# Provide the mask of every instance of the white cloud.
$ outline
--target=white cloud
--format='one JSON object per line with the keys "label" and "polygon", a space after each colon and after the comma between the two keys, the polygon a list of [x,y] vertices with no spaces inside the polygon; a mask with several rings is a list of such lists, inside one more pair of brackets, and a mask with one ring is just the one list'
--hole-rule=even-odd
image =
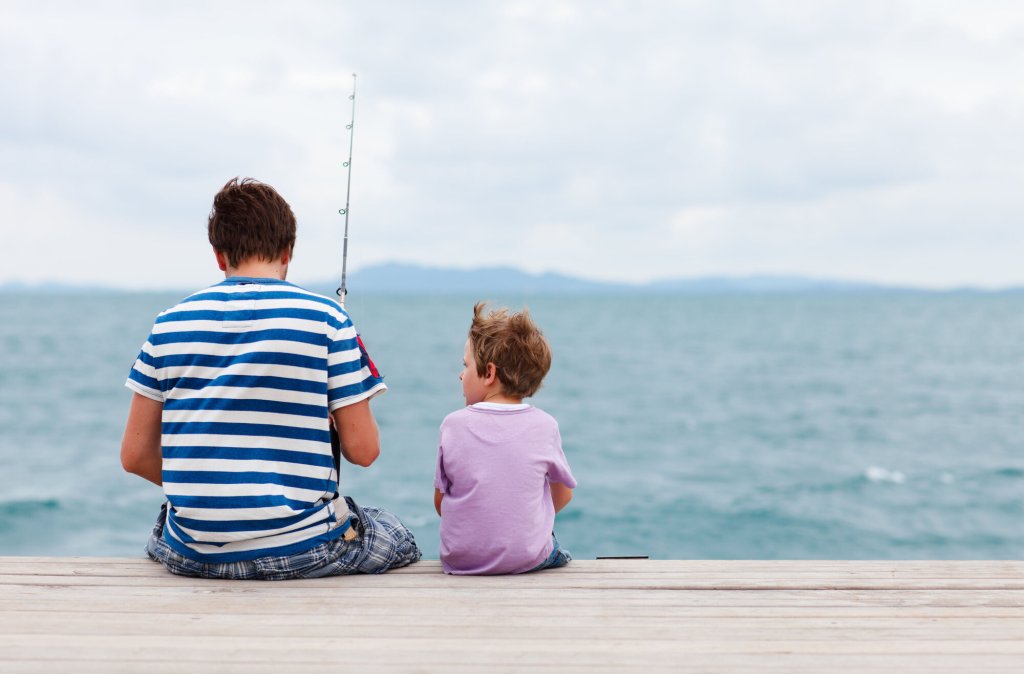
{"label": "white cloud", "polygon": [[[172,287],[204,283],[214,270],[205,258],[205,219],[214,191],[233,175],[252,175],[275,185],[293,205],[301,224],[294,275],[331,279],[339,266],[350,73],[359,73],[352,213],[352,266],[393,259],[435,264],[507,264],[597,277],[631,279],[710,273],[802,273],[936,285],[970,282],[994,285],[1024,282],[1018,259],[1024,251],[1021,198],[1024,94],[1017,83],[1024,61],[1024,8],[1009,2],[851,2],[713,2],[677,4],[463,3],[442,8],[410,3],[367,8],[321,2],[292,7],[236,3],[148,6],[7,4],[0,27],[0,177],[5,237],[28,250],[0,271],[0,280],[49,278],[133,285],[142,272]],[[20,233],[19,220],[30,215],[40,235]],[[132,265],[141,238],[149,264]],[[103,244],[79,231],[102,230]]]}

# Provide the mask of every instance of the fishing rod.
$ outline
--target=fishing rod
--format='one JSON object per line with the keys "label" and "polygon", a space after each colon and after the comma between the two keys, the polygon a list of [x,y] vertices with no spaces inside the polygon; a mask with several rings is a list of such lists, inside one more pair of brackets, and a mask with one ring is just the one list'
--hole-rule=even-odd
{"label": "fishing rod", "polygon": [[343,167],[347,168],[347,179],[345,208],[339,209],[339,214],[344,216],[343,262],[340,285],[336,290],[341,305],[344,309],[347,292],[346,276],[347,270],[347,260],[349,233],[349,219],[351,184],[353,144],[354,140],[355,103],[356,95],[356,74],[353,73],[352,93],[348,96],[351,103],[351,119],[346,128],[349,132],[349,152],[347,161],[343,162]]}
{"label": "fishing rod", "polygon": [[[348,96],[351,103],[351,118],[346,127],[349,133],[349,151],[347,161],[343,162],[343,167],[347,168],[347,178],[345,207],[338,211],[344,218],[343,259],[340,285],[336,290],[341,306],[344,310],[347,293],[347,261],[349,230],[349,219],[354,132],[356,87],[356,74],[353,73],[352,93]],[[332,420],[330,424],[330,439],[336,480],[340,480],[340,474],[342,451],[340,436]],[[369,362],[369,357],[365,353],[361,340],[357,334],[361,351]],[[371,360],[370,362],[373,374],[377,374]],[[336,482],[335,498],[338,496],[338,482]]]}

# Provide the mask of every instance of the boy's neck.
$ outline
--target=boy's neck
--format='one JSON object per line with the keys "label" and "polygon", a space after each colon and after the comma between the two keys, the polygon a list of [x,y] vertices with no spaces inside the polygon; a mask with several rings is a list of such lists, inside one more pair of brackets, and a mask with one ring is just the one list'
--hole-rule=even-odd
{"label": "boy's neck", "polygon": [[289,264],[292,258],[292,250],[283,251],[274,259],[263,259],[257,256],[253,256],[240,262],[237,267],[231,264],[228,254],[215,248],[213,252],[219,269],[223,271],[226,278],[236,277],[259,278],[270,278],[284,281],[287,275]]}
{"label": "boy's neck", "polygon": [[258,260],[249,260],[240,263],[238,267],[233,267],[229,266],[224,270],[226,278],[236,277],[263,278],[272,278],[281,280],[285,280],[287,273],[287,264],[282,264],[281,260],[270,261]]}
{"label": "boy's neck", "polygon": [[486,397],[480,402],[506,404],[522,404],[522,398],[511,396],[502,392],[499,392],[484,396]]}

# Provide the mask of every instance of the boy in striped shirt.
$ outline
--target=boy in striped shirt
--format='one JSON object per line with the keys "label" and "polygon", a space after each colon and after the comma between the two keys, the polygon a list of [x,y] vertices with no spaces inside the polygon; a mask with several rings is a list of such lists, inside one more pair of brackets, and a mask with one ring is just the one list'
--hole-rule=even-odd
{"label": "boy in striped shirt", "polygon": [[377,508],[363,508],[338,493],[338,466],[332,452],[331,425],[337,430],[341,455],[350,463],[369,467],[379,455],[379,432],[368,401],[386,389],[346,312],[335,302],[285,281],[295,241],[296,221],[289,206],[272,187],[254,180],[235,178],[215,196],[207,231],[225,281],[193,294],[159,316],[125,383],[134,392],[121,450],[124,469],[162,486],[167,497],[147,547],[148,555],[176,574],[219,578],[262,579],[306,578],[353,573],[379,573],[417,561],[421,555],[411,532],[393,514]]}

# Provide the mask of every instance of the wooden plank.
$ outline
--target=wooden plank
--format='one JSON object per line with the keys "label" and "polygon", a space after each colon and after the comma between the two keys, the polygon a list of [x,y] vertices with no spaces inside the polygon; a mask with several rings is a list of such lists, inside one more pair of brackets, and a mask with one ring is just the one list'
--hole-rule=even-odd
{"label": "wooden plank", "polygon": [[[831,621],[855,618],[877,621],[884,620],[966,618],[1021,619],[1020,608],[966,607],[900,606],[898,612],[886,607],[864,606],[801,606],[773,604],[768,606],[693,606],[664,608],[644,606],[617,607],[593,603],[563,605],[557,601],[544,604],[496,605],[492,607],[466,603],[457,605],[458,611],[468,619],[500,622],[535,619],[540,608],[552,620],[571,621],[575,624],[607,624],[625,622],[632,624],[658,624],[679,615],[698,620],[768,619]],[[275,610],[266,606],[266,602],[237,603],[227,607],[203,604],[178,602],[174,605],[158,603],[148,606],[126,606],[123,600],[98,601],[71,607],[64,600],[47,602],[32,606],[0,604],[0,613],[17,614],[19,622],[36,614],[52,614],[68,620],[78,616],[122,615],[134,620],[148,620],[152,615],[187,620],[201,609],[207,617],[224,616],[231,620],[251,619],[270,620],[283,616],[300,615],[309,609],[305,604],[289,610]],[[350,615],[353,621],[363,624],[417,624],[438,616],[439,610],[430,604],[396,609],[394,605],[365,601],[351,608],[352,613],[336,613],[338,620]],[[456,611],[454,606],[446,612],[450,619]]]}
{"label": "wooden plank", "polygon": [[[866,560],[862,561],[698,560],[575,560],[569,566],[559,569],[559,573],[600,573],[604,575],[642,572],[647,574],[662,573],[677,575],[681,572],[735,574],[743,575],[816,574],[822,573],[911,574],[973,576],[1019,577],[1024,571],[1024,561],[1010,560],[952,561],[948,560],[894,561]],[[30,573],[41,567],[97,570],[106,568],[119,571],[160,572],[160,565],[145,558],[15,557],[0,557],[0,573],[14,573],[13,569],[20,568]],[[440,566],[438,560],[424,560],[407,567],[391,571],[388,575],[411,575],[440,573]]]}
{"label": "wooden plank", "polygon": [[[184,614],[176,616],[173,633],[176,637],[303,638],[330,638],[344,635],[349,638],[372,639],[384,634],[393,639],[431,638],[536,640],[541,639],[654,641],[684,639],[691,641],[715,641],[727,632],[729,641],[765,640],[797,642],[841,639],[845,642],[911,640],[923,644],[930,641],[969,640],[980,642],[1009,641],[1024,644],[1024,623],[1018,617],[994,618],[965,617],[929,618],[900,617],[788,618],[781,622],[777,616],[713,618],[678,615],[649,616],[643,619],[619,619],[583,617],[568,625],[564,619],[530,615],[509,618],[491,614],[492,620],[484,621],[480,615],[466,615],[459,611],[437,613],[433,621],[423,616],[363,616],[358,610],[346,615],[228,615]],[[11,636],[50,635],[58,632],[65,637],[107,637],[114,634],[125,637],[145,637],[153,634],[153,627],[166,621],[164,614],[72,614],[38,613],[0,618],[0,633]]]}
{"label": "wooden plank", "polygon": [[[735,654],[723,653],[710,655],[686,655],[667,665],[644,665],[643,672],[655,674],[681,672],[764,672],[773,674],[839,672],[948,673],[977,672],[978,658],[974,655],[943,655],[931,657],[889,655],[851,656],[834,657],[802,654]],[[334,653],[313,666],[338,668],[342,671],[350,671],[358,667],[376,672],[428,672],[433,671],[477,673],[483,671],[490,673],[557,670],[570,673],[638,671],[620,662],[592,662],[580,665],[568,660],[534,666],[514,660],[483,659],[471,664],[423,660],[410,664],[385,666],[378,662],[367,662],[365,657]],[[119,672],[131,674],[141,671],[174,674],[180,674],[182,667],[174,662],[148,660],[142,657],[127,661],[108,658],[86,661],[76,658],[61,660],[53,659],[4,663],[5,674],[25,672],[34,674],[57,667],[73,667],[75,672],[98,672],[104,674]],[[276,662],[246,660],[242,654],[237,654],[234,658],[193,664],[190,671],[254,674],[278,674],[289,669]],[[985,672],[1020,674],[1019,657],[1014,656],[991,656],[985,660]]]}
{"label": "wooden plank", "polygon": [[[752,578],[828,578],[836,575],[871,578],[879,577],[938,578],[979,578],[1019,580],[1024,576],[1024,561],[811,561],[743,560],[730,561],[704,560],[576,560],[568,566],[557,570],[558,575],[584,576],[597,574],[606,578],[619,574],[651,577],[660,574]],[[166,575],[161,566],[147,559],[113,558],[60,558],[0,557],[0,574],[87,575],[126,575],[157,576]],[[426,560],[389,572],[386,576],[405,575],[432,575],[441,573],[440,563],[435,560]],[[516,576],[520,578],[538,577],[546,574]]]}
{"label": "wooden plank", "polygon": [[119,635],[97,638],[71,635],[60,640],[41,635],[0,636],[0,650],[9,661],[33,657],[38,660],[97,659],[119,654],[126,658],[142,657],[151,661],[175,661],[185,664],[220,660],[233,653],[256,661],[272,659],[296,665],[303,663],[322,663],[332,655],[343,655],[347,663],[357,661],[359,655],[365,656],[365,662],[387,664],[417,664],[434,659],[437,665],[515,659],[521,663],[548,667],[559,658],[570,658],[577,664],[596,664],[611,661],[633,666],[667,665],[676,658],[692,655],[736,654],[769,655],[784,653],[853,658],[878,655],[933,659],[939,656],[983,655],[1024,657],[1024,645],[1010,641],[979,642],[972,640],[954,640],[919,642],[908,640],[848,642],[834,639],[801,641],[777,640],[699,640],[681,639],[644,641],[640,649],[630,647],[637,642],[621,639],[581,639],[559,638],[524,640],[487,637],[471,639],[429,637],[395,638],[300,637],[258,638],[221,636],[189,637],[187,646],[171,648],[167,634],[126,637]]}
{"label": "wooden plank", "polygon": [[[846,589],[850,590],[871,589],[1024,590],[1024,576],[1016,580],[999,578],[966,578],[832,577],[788,577],[762,578],[724,577],[711,574],[703,576],[689,574],[652,576],[634,575],[608,578],[600,574],[579,575],[560,574],[559,569],[520,576],[486,577],[457,577],[442,575],[361,575],[334,578],[286,581],[290,587],[377,587],[414,589],[439,587],[484,589],[494,587],[519,587],[525,589],[627,589],[650,590],[704,590],[795,589],[818,590]],[[68,586],[72,585],[119,586],[129,582],[138,586],[178,586],[183,580],[167,573],[142,577],[114,575],[51,575],[37,574],[0,574],[0,587],[22,585]],[[207,579],[191,580],[198,585],[212,585],[220,581]]]}
{"label": "wooden plank", "polygon": [[0,598],[38,594],[46,594],[58,591],[83,596],[96,595],[107,596],[120,593],[147,595],[170,595],[177,594],[204,595],[318,597],[331,595],[342,601],[349,597],[410,593],[421,593],[425,596],[451,597],[484,595],[495,597],[541,597],[555,592],[564,597],[585,597],[597,592],[628,598],[660,599],[669,602],[691,597],[710,596],[726,596],[730,593],[755,596],[784,596],[788,593],[797,593],[802,596],[869,597],[904,596],[909,598],[933,596],[956,597],[1003,597],[1019,605],[1024,599],[1024,589],[977,587],[957,588],[935,587],[883,587],[861,588],[778,587],[766,588],[756,586],[736,588],[706,587],[674,588],[657,587],[615,586],[603,582],[569,587],[549,586],[524,586],[514,583],[450,583],[439,577],[435,583],[406,584],[396,580],[391,584],[385,579],[365,580],[359,577],[313,581],[264,582],[260,581],[216,581],[169,577],[158,583],[140,583],[130,579],[117,583],[108,578],[99,583],[94,583],[48,577],[23,579],[0,584]]}
{"label": "wooden plank", "polygon": [[527,592],[519,590],[496,589],[485,592],[455,592],[445,589],[422,589],[417,591],[376,589],[371,590],[290,592],[285,588],[254,590],[220,590],[215,592],[190,588],[102,588],[52,588],[32,586],[19,593],[0,593],[0,609],[8,611],[31,610],[112,610],[131,612],[153,606],[164,612],[190,612],[190,607],[201,606],[212,612],[259,611],[260,607],[273,606],[275,612],[303,612],[309,603],[328,603],[333,610],[343,610],[348,606],[384,605],[399,606],[419,604],[429,606],[448,604],[489,605],[505,610],[579,610],[585,607],[607,607],[608,611],[648,610],[655,611],[696,607],[766,609],[797,606],[815,610],[854,606],[874,609],[915,607],[968,609],[972,608],[1021,610],[1024,605],[1024,593],[999,591],[916,591],[910,590],[840,591],[710,591],[665,593],[610,590],[601,591]]}

